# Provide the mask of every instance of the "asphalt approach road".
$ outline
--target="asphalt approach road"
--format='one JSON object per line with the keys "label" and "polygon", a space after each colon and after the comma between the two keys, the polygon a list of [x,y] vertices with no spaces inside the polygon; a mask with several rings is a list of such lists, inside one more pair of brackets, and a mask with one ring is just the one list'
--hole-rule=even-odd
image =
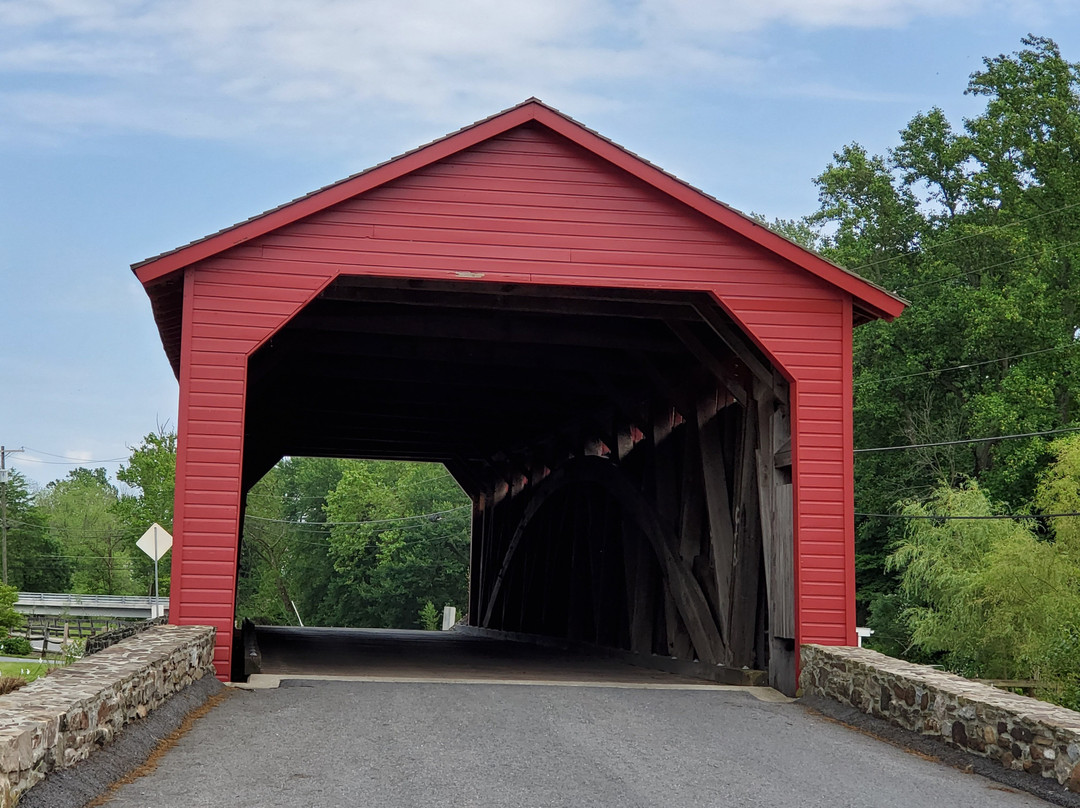
{"label": "asphalt approach road", "polygon": [[162,758],[156,771],[122,787],[107,804],[113,808],[200,808],[223,805],[237,808],[395,806],[529,806],[803,806],[905,808],[1046,806],[1044,802],[982,778],[919,757],[808,712],[801,704],[759,701],[749,691],[693,688],[642,682],[612,685],[575,683],[502,685],[483,683],[284,680],[278,689],[235,691],[201,720]]}

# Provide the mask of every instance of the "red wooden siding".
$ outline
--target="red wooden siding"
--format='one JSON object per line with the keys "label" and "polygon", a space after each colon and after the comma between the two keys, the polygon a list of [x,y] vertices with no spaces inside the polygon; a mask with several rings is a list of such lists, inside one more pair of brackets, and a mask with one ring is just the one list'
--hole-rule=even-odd
{"label": "red wooden siding", "polygon": [[235,585],[246,362],[250,353],[338,274],[477,279],[574,285],[711,290],[722,306],[774,360],[792,382],[795,477],[797,639],[801,642],[854,643],[850,439],[850,359],[852,308],[851,296],[542,127],[522,126],[364,194],[282,227],[186,269],[182,367],[173,620],[180,623],[211,622],[219,627],[218,671],[227,676]]}
{"label": "red wooden siding", "polygon": [[247,356],[266,337],[279,328],[324,286],[330,276],[310,274],[299,277],[267,275],[256,278],[250,273],[202,267],[186,269],[176,501],[172,568],[173,592],[169,619],[178,624],[213,624],[218,630],[214,661],[220,678],[229,676],[236,581],[243,450],[243,426]]}

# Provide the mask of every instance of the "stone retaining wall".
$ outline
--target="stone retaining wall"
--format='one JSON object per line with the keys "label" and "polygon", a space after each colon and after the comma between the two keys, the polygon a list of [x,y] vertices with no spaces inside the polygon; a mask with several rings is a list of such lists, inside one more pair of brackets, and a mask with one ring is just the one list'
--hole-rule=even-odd
{"label": "stone retaining wall", "polygon": [[908,730],[939,738],[951,746],[998,761],[1003,767],[1055,779],[1073,792],[1080,792],[1080,713],[921,665],[917,665],[862,648],[803,645],[800,684],[803,694],[829,698]]}
{"label": "stone retaining wall", "polygon": [[145,716],[173,694],[202,677],[213,674],[214,629],[208,626],[156,626],[41,678],[12,693],[0,697],[0,790],[0,808],[14,805],[19,795],[42,779],[49,771],[73,765],[110,741],[124,725]]}
{"label": "stone retaining wall", "polygon": [[84,655],[89,656],[115,644],[120,641],[153,627],[168,624],[168,618],[163,616],[143,621],[132,622],[114,630],[100,633],[87,638],[84,644]]}

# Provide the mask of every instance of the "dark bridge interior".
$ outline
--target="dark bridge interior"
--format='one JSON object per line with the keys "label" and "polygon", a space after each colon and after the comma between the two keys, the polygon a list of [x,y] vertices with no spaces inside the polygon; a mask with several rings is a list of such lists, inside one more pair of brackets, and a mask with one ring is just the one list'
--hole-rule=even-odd
{"label": "dark bridge interior", "polygon": [[249,363],[243,475],[245,491],[285,454],[443,462],[474,501],[469,623],[476,628],[544,636],[719,666],[769,670],[770,684],[794,692],[794,626],[789,406],[786,382],[708,294],[642,290],[340,278],[252,356]]}

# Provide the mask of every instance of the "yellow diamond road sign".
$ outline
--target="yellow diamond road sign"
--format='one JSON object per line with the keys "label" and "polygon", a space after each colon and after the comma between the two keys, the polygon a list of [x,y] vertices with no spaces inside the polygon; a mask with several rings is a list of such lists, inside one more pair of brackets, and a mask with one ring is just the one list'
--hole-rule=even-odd
{"label": "yellow diamond road sign", "polygon": [[157,561],[172,547],[172,536],[162,527],[155,522],[136,543],[138,547],[152,559]]}

